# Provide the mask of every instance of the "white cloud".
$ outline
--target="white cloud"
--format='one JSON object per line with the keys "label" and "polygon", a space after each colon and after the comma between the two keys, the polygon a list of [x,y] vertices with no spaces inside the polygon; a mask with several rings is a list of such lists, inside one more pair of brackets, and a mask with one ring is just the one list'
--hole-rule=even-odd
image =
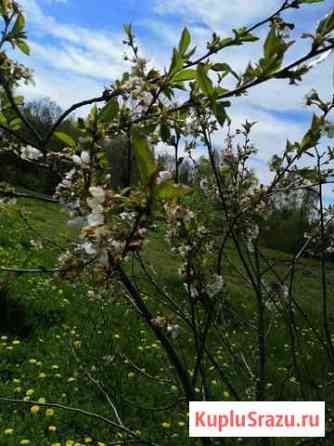
{"label": "white cloud", "polygon": [[215,29],[227,26],[229,31],[231,26],[240,26],[249,24],[252,20],[270,15],[274,9],[280,5],[281,0],[232,0],[234,1],[220,0],[155,0],[155,8],[156,12],[162,15],[167,14],[174,14],[181,15],[189,21],[199,20],[211,28]]}
{"label": "white cloud", "polygon": [[29,20],[33,27],[33,35],[37,37],[43,37],[48,36],[54,38],[55,42],[41,45],[35,40],[29,39],[32,44],[32,58],[48,65],[55,66],[59,69],[74,71],[99,79],[103,78],[112,80],[117,77],[126,68],[123,58],[124,47],[122,44],[122,35],[118,33],[104,32],[97,29],[89,29],[71,24],[60,23],[53,18],[45,14],[35,0],[21,0],[22,5],[27,14]]}
{"label": "white cloud", "polygon": [[[39,99],[45,97],[49,97],[65,109],[70,107],[72,104],[91,97],[100,96],[103,87],[102,83],[89,78],[82,77],[71,73],[60,73],[56,71],[52,71],[39,67],[35,74],[35,85],[25,85],[20,88],[20,93],[24,95],[27,99],[32,100]],[[82,108],[75,114],[82,116],[87,114],[88,108]]]}
{"label": "white cloud", "polygon": [[58,70],[76,73],[96,79],[109,80],[110,82],[117,77],[124,71],[124,67],[122,63],[113,60],[109,62],[107,58],[102,55],[71,45],[67,45],[61,48],[49,45],[42,45],[36,42],[30,42],[34,58],[34,61],[43,63]]}

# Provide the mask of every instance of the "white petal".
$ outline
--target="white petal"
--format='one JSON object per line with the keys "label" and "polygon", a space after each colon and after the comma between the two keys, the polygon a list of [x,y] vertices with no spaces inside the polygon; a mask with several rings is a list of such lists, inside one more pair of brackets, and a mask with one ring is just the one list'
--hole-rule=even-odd
{"label": "white petal", "polygon": [[104,218],[103,214],[97,213],[93,213],[89,215],[88,215],[87,219],[89,227],[90,226],[94,226],[103,225],[104,223]]}
{"label": "white petal", "polygon": [[73,155],[72,157],[72,161],[77,165],[81,166],[82,165],[82,161],[80,157],[77,155]]}
{"label": "white petal", "polygon": [[90,155],[88,151],[83,151],[81,154],[81,159],[83,163],[88,164],[89,164],[90,160]]}
{"label": "white petal", "polygon": [[106,194],[102,187],[90,187],[89,190],[90,193],[94,198],[96,200],[101,204],[105,201],[105,198]]}
{"label": "white petal", "polygon": [[159,171],[159,176],[157,181],[158,183],[159,184],[164,182],[167,181],[172,178],[172,173],[168,171],[161,171],[160,173]]}
{"label": "white petal", "polygon": [[82,243],[82,248],[84,249],[87,254],[91,255],[96,254],[97,251],[95,246],[92,243],[88,242],[83,244]]}

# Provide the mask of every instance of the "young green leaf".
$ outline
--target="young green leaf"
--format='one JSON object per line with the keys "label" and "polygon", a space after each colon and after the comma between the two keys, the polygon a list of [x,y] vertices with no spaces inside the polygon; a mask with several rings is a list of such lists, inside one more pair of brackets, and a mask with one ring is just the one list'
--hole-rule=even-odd
{"label": "young green leaf", "polygon": [[0,113],[0,124],[2,125],[6,125],[7,123],[7,119],[3,113],[1,111]]}
{"label": "young green leaf", "polygon": [[266,39],[264,46],[264,56],[266,60],[270,60],[277,52],[280,43],[280,39],[276,32],[275,28],[272,28],[269,33]]}
{"label": "young green leaf", "polygon": [[182,33],[182,34],[179,45],[179,51],[182,55],[185,54],[185,53],[189,47],[191,42],[191,36],[189,30],[185,27]]}
{"label": "young green leaf", "polygon": [[13,130],[18,130],[21,126],[22,122],[20,118],[15,118],[9,122],[9,127]]}
{"label": "young green leaf", "polygon": [[101,122],[108,123],[112,121],[118,114],[119,110],[119,105],[117,99],[113,99],[108,102],[108,104],[101,110],[100,114],[99,119]]}
{"label": "young green leaf", "polygon": [[324,36],[330,33],[334,28],[334,10],[332,10],[320,23],[317,29],[317,31],[318,33],[323,35]]}
{"label": "young green leaf", "polygon": [[23,31],[25,26],[25,17],[21,14],[19,14],[16,21],[14,26],[12,30],[12,34],[17,34]]}
{"label": "young green leaf", "polygon": [[210,98],[213,96],[214,92],[214,87],[213,87],[211,79],[208,77],[207,72],[204,65],[200,63],[197,68],[197,78],[198,84],[200,88],[205,95]]}
{"label": "young green leaf", "polygon": [[62,132],[55,132],[55,134],[54,134],[56,138],[63,142],[70,147],[74,148],[75,146],[76,148],[76,143],[73,138],[69,135]]}
{"label": "young green leaf", "polygon": [[169,73],[172,74],[177,72],[181,69],[182,69],[184,62],[184,58],[183,58],[181,53],[175,48],[174,47],[173,54],[171,64],[169,69]]}
{"label": "young green leaf", "polygon": [[192,192],[192,190],[189,186],[177,184],[171,181],[166,181],[156,186],[155,191],[155,195],[156,199],[163,200],[173,200],[177,199],[182,198]]}
{"label": "young green leaf", "polygon": [[17,47],[26,55],[30,55],[30,48],[26,41],[23,39],[17,39],[16,42]]}
{"label": "young green leaf", "polygon": [[138,164],[139,170],[141,174],[142,180],[145,185],[147,185],[156,171],[156,167],[153,152],[148,141],[146,137],[140,130],[136,128],[132,130],[132,140],[134,151],[135,157]]}
{"label": "young green leaf", "polygon": [[232,104],[228,101],[218,102],[213,101],[212,106],[212,110],[217,120],[222,127],[228,118],[229,119],[227,114],[225,108],[230,106]]}
{"label": "young green leaf", "polygon": [[196,79],[196,70],[192,69],[188,69],[180,72],[175,75],[172,80],[175,82],[187,81]]}

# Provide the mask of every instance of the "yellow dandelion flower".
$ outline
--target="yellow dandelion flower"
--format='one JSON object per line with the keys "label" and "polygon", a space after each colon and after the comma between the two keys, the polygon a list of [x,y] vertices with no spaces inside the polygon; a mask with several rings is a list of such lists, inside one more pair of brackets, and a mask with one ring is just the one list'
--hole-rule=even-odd
{"label": "yellow dandelion flower", "polygon": [[14,433],[14,429],[10,428],[8,428],[4,430],[4,434],[7,435],[12,435]]}
{"label": "yellow dandelion flower", "polygon": [[51,425],[48,427],[48,431],[51,432],[56,432],[57,430],[56,426]]}
{"label": "yellow dandelion flower", "polygon": [[37,414],[40,410],[40,406],[36,405],[33,405],[30,410],[32,414]]}
{"label": "yellow dandelion flower", "polygon": [[55,412],[52,408],[48,409],[46,411],[46,416],[50,417],[54,416]]}

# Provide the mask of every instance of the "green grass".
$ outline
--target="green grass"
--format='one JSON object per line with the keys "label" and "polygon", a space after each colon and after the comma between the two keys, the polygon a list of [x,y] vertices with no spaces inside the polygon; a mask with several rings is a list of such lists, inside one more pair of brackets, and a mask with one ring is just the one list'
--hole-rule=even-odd
{"label": "green grass", "polygon": [[[99,292],[80,280],[69,281],[48,275],[14,275],[10,273],[1,273],[0,299],[7,307],[15,309],[14,316],[8,313],[0,331],[0,396],[55,402],[112,417],[112,411],[101,391],[94,385],[88,375],[100,381],[111,396],[127,426],[142,433],[143,437],[165,445],[198,444],[195,440],[188,440],[187,415],[187,403],[180,398],[180,391],[159,344],[129,306],[119,285]],[[66,214],[59,206],[32,200],[22,200],[10,210],[0,209],[0,266],[25,267],[55,266],[59,255],[76,233],[66,226]],[[0,403],[0,446],[18,446],[22,440],[29,440],[33,446],[88,444],[96,445],[122,439],[122,435],[106,424],[85,416],[57,409],[53,416],[47,416],[45,408],[41,407],[38,413],[32,414],[28,405]],[[283,385],[285,397],[294,398],[299,385],[289,373],[289,350],[286,346],[287,330],[282,320],[275,320],[268,333],[271,360],[269,398],[278,399]],[[182,299],[183,287],[177,273],[178,259],[168,251],[163,235],[158,231],[152,233],[144,252],[145,259],[153,265],[175,299]],[[317,326],[320,318],[318,261],[303,260],[297,270],[297,294],[303,307],[312,314],[312,321]],[[227,290],[234,308],[238,314],[254,318],[255,306],[251,290],[241,284],[237,274],[227,265],[228,282]],[[311,339],[309,331],[304,328],[303,334],[308,351],[303,368],[306,378],[309,374],[316,383],[324,382],[329,372],[325,358]],[[231,345],[244,345],[244,353],[251,355],[254,348],[246,328],[236,322],[229,332]],[[148,285],[136,264],[133,270],[151,308],[157,308],[153,288]],[[232,361],[220,346],[213,345],[232,380],[242,387]],[[287,267],[282,263],[290,257],[285,254],[267,250],[267,255],[280,263],[279,271],[283,275]],[[177,342],[186,359],[192,356],[187,338],[182,337]],[[227,389],[217,383],[215,399],[230,399]],[[307,396],[309,400],[324,397],[323,389],[316,387]],[[329,402],[333,402],[333,388],[327,387],[325,396]],[[328,280],[330,285],[334,283],[334,269],[331,265]],[[229,255],[234,264],[238,262],[235,251],[230,250]],[[43,240],[43,248],[35,247],[31,240]],[[286,441],[285,445],[297,443]]]}

